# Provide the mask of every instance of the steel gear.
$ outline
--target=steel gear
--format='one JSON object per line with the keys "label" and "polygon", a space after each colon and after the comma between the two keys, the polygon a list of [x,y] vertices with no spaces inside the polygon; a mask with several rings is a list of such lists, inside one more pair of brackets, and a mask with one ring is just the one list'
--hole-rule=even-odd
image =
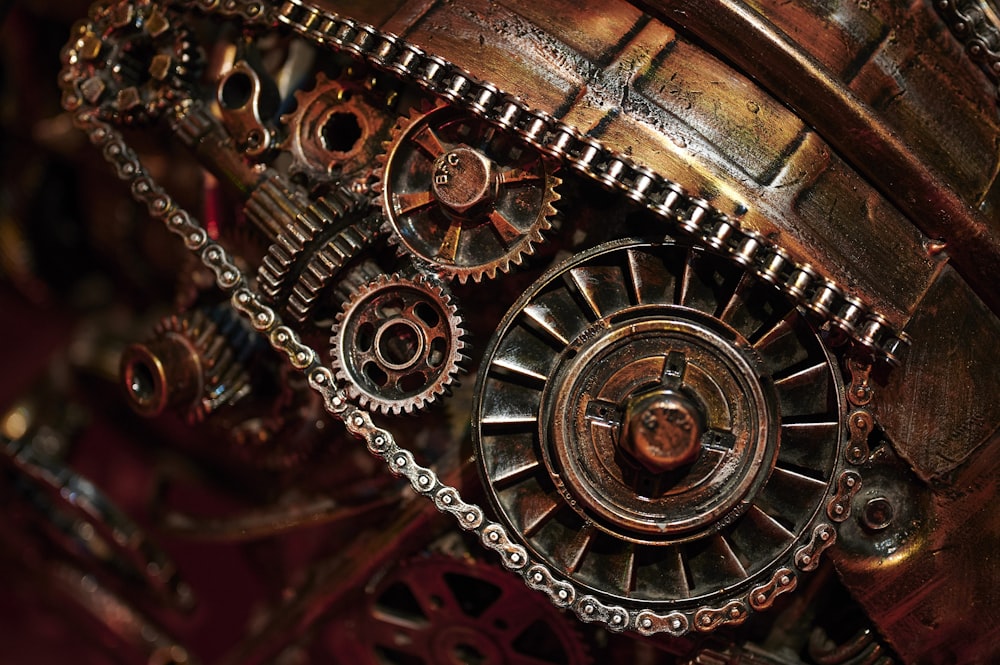
{"label": "steel gear", "polygon": [[[261,291],[275,303],[286,304],[299,278],[311,280],[307,273],[303,278],[303,266],[312,259],[314,249],[332,261],[325,268],[330,274],[321,273],[316,275],[317,279],[326,280],[348,260],[370,244],[377,234],[378,225],[363,223],[356,226],[353,221],[362,204],[359,198],[344,188],[340,188],[299,210],[278,233],[259,267],[257,276]],[[311,291],[302,293],[303,303],[297,308],[307,312],[311,303]],[[324,271],[324,264],[320,263],[315,268]]]}
{"label": "steel gear", "polygon": [[571,622],[543,598],[527,590],[518,579],[502,569],[472,561],[439,555],[408,559],[397,565],[382,578],[368,597],[356,632],[348,636],[343,629],[335,637],[339,653],[348,653],[363,665],[404,665],[414,663],[445,665],[520,663],[536,665],[585,665],[592,661],[584,642]]}
{"label": "steel gear", "polygon": [[395,126],[382,169],[378,173],[387,223],[400,250],[418,256],[445,277],[477,281],[507,271],[533,252],[534,245],[543,240],[543,232],[550,228],[558,195],[555,188],[561,181],[552,174],[552,165],[533,147],[512,139],[511,135],[480,118],[451,107],[439,107],[425,113],[414,112]]}
{"label": "steel gear", "polygon": [[225,405],[231,405],[243,399],[251,391],[250,376],[245,362],[261,346],[259,341],[229,306],[216,306],[168,316],[157,325],[152,339],[146,343],[129,345],[123,353],[120,364],[122,378],[129,404],[141,415],[149,417],[158,415],[170,408],[176,409],[188,423],[196,423]]}
{"label": "steel gear", "polygon": [[360,288],[344,306],[331,336],[333,366],[338,377],[347,383],[346,391],[369,409],[386,414],[411,413],[427,406],[446,393],[454,382],[465,358],[462,319],[445,288],[422,276],[411,279],[395,274],[391,276],[381,275],[374,281]]}
{"label": "steel gear", "polygon": [[173,103],[182,98],[200,69],[200,54],[188,29],[169,11],[147,0],[125,0],[95,7],[90,22],[76,24],[74,38],[63,52],[63,60],[67,68],[63,74],[64,95],[63,102],[66,108],[75,109],[86,103],[96,107],[102,119],[122,124],[142,123],[154,120]]}
{"label": "steel gear", "polygon": [[289,169],[290,174],[305,176],[311,183],[323,183],[335,181],[345,184],[359,180],[366,180],[383,143],[387,138],[392,121],[388,114],[367,102],[359,92],[319,72],[312,90],[295,92],[297,106],[294,111],[281,117],[281,121],[290,129],[281,147],[289,152],[292,159]]}
{"label": "steel gear", "polygon": [[861,478],[841,477],[845,399],[841,378],[818,333],[786,297],[714,254],[670,242],[617,241],[578,255],[541,278],[508,312],[486,354],[476,391],[473,432],[481,469],[497,512],[519,540],[540,558],[605,603],[636,613],[639,632],[707,630],[744,621],[751,609],[762,610],[797,583],[795,569],[811,570],[818,552],[835,537],[825,518],[839,518],[837,493],[859,485]]}

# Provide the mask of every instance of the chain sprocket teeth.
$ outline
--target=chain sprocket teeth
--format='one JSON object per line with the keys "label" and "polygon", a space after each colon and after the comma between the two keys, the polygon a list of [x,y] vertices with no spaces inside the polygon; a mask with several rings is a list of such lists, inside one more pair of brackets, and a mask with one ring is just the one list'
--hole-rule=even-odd
{"label": "chain sprocket teeth", "polygon": [[188,28],[178,21],[175,14],[151,2],[122,0],[93,6],[88,21],[77,23],[73,29],[73,38],[61,54],[64,68],[61,78],[64,108],[75,110],[86,104],[95,108],[102,119],[122,125],[145,124],[154,121],[177,101],[185,97],[201,69],[203,56]]}
{"label": "chain sprocket teeth", "polygon": [[245,362],[258,341],[232,311],[225,308],[202,308],[186,313],[167,316],[156,325],[152,339],[144,344],[133,344],[122,355],[122,371],[130,402],[142,415],[155,416],[169,408],[175,408],[189,424],[199,423],[224,406],[235,404],[248,395],[252,388],[250,375]]}
{"label": "chain sprocket teeth", "polygon": [[[443,279],[457,279],[461,284],[491,279],[523,263],[553,224],[561,179],[553,175],[553,164],[534,148],[513,139],[488,122],[471,114],[456,113],[452,107],[440,105],[415,109],[398,120],[376,163],[374,191],[380,196],[385,217],[384,231],[399,256],[413,256]],[[439,132],[450,134],[443,140]]]}
{"label": "chain sprocket teeth", "polygon": [[449,393],[467,359],[463,320],[445,286],[424,275],[409,278],[396,274],[380,276],[359,288],[337,316],[331,338],[331,360],[333,369],[350,397],[369,410],[386,415],[410,414],[427,407]]}
{"label": "chain sprocket teeth", "polygon": [[342,183],[355,182],[367,187],[372,163],[378,154],[388,133],[391,120],[387,113],[367,103],[360,92],[343,85],[320,72],[316,76],[314,86],[308,90],[297,90],[294,94],[297,103],[294,111],[281,116],[280,120],[288,129],[287,135],[280,147],[291,155],[289,174],[305,177],[311,183],[324,183],[338,178]]}

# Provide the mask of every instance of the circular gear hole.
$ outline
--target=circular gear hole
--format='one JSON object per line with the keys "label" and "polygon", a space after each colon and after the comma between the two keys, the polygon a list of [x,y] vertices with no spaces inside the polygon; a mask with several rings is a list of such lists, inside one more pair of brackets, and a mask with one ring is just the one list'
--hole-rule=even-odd
{"label": "circular gear hole", "polygon": [[377,357],[390,369],[402,369],[411,366],[417,362],[424,350],[424,346],[421,334],[414,324],[405,320],[398,320],[383,327],[377,332],[375,344]]}
{"label": "circular gear hole", "polygon": [[334,112],[323,125],[320,131],[321,140],[324,147],[327,151],[346,153],[352,151],[362,136],[362,128],[356,115],[350,112]]}
{"label": "circular gear hole", "polygon": [[448,341],[445,337],[436,337],[429,345],[430,349],[427,360],[427,365],[434,368],[438,368],[442,366],[447,357]]}
{"label": "circular gear hole", "polygon": [[221,91],[220,100],[222,104],[226,108],[231,110],[241,108],[247,104],[250,99],[253,88],[253,83],[248,74],[238,71],[230,74],[224,83]]}
{"label": "circular gear hole", "polygon": [[388,382],[388,375],[379,367],[377,363],[371,362],[364,365],[363,372],[366,377],[371,383],[380,388],[384,387]]}
{"label": "circular gear hole", "polygon": [[129,368],[128,373],[130,380],[128,385],[130,394],[141,405],[149,404],[154,398],[156,394],[156,382],[153,369],[147,363],[137,360]]}
{"label": "circular gear hole", "polygon": [[397,387],[404,393],[414,393],[423,389],[427,384],[427,380],[425,376],[422,372],[412,372],[402,377],[398,382]]}
{"label": "circular gear hole", "polygon": [[425,324],[429,327],[436,327],[439,323],[441,318],[437,311],[430,305],[427,303],[419,303],[414,306],[414,314]]}

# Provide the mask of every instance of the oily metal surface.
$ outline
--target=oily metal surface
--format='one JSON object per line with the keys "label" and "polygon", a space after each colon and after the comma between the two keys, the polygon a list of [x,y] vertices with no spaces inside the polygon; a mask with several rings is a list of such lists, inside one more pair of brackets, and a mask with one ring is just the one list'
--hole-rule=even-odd
{"label": "oily metal surface", "polygon": [[[516,543],[543,522],[503,527],[445,483],[386,428],[348,400],[298,328],[283,325],[276,304],[260,297],[241,264],[165,193],[115,126],[86,108],[102,98],[96,82],[67,90],[66,104],[139,200],[185,240],[239,309],[304,376],[336,415],[417,492],[454,517],[556,604],[613,629],[679,634],[742,622],[798,583],[838,538],[837,562],[849,588],[907,660],[920,660],[925,650],[971,657],[988,652],[995,621],[983,611],[984,636],[962,645],[961,629],[976,617],[954,598],[972,599],[973,609],[994,605],[996,590],[968,572],[976,552],[993,547],[995,528],[983,507],[995,491],[996,371],[981,340],[995,333],[994,194],[996,115],[973,66],[958,57],[928,8],[919,3],[883,14],[858,5],[838,14],[726,2],[652,7],[653,19],[631,5],[421,2],[361,11],[361,18],[403,36],[408,43],[294,0],[277,7],[259,3],[187,3],[265,29],[299,34],[319,49],[356,53],[404,81],[478,115],[576,172],[574,186],[602,184],[653,213],[659,235],[685,231],[700,248],[716,247],[728,267],[791,301],[836,353],[806,373],[850,374],[847,410],[817,424],[845,434],[813,440],[844,472],[823,476],[814,492],[789,502],[808,516],[776,559],[755,549],[749,565],[720,539],[709,545],[732,576],[762,575],[714,604],[694,604],[672,613],[644,602],[678,586],[651,584],[635,597],[621,566],[591,566],[586,582],[575,586],[573,566],[544,564],[549,552]],[[330,222],[365,201],[362,187],[331,214],[273,170],[251,167],[198,101],[184,100],[169,118],[178,137],[250,193],[246,212],[286,268],[312,261]],[[556,382],[538,430],[560,427],[560,412],[580,407],[577,380],[616,385],[631,380],[623,327],[605,339],[608,349],[587,346],[604,333],[594,328],[578,345],[584,356],[527,379]],[[630,426],[652,428],[718,418],[719,400],[706,407],[707,381],[612,390],[595,401],[614,402]],[[654,475],[690,465],[696,445],[675,456],[655,449],[663,443],[630,434],[616,446],[583,436],[564,430],[541,466],[570,474],[574,453],[595,449],[630,455]],[[482,166],[482,177],[464,174],[467,190],[430,189],[437,200],[459,217],[494,202],[492,166],[472,147],[457,146],[444,155]],[[587,311],[629,283],[589,268],[570,276]],[[607,510],[612,483],[628,484],[613,472],[591,485],[578,468],[569,496],[593,510]],[[867,365],[864,356],[873,349],[896,361],[907,337],[920,342],[902,371]],[[141,118],[128,87],[114,98],[113,123],[134,124]],[[641,511],[627,496],[610,510],[614,529],[633,528]],[[726,502],[719,510],[694,511],[713,534],[740,511]],[[78,31],[67,64],[95,52],[93,36]],[[765,454],[738,490],[752,492],[773,458]],[[417,274],[442,277],[449,271],[417,252]],[[671,345],[679,332],[658,324],[651,346]],[[115,13],[103,27],[114,40],[131,19]],[[681,336],[710,341],[719,329],[688,326]],[[167,94],[177,101],[191,83],[179,77]],[[144,28],[160,34],[163,19],[154,10]],[[717,301],[704,316],[726,316],[731,306]],[[349,270],[342,292],[366,281]],[[948,122],[953,108],[969,114],[969,123]],[[963,592],[934,605],[940,588]],[[728,370],[698,360],[706,376]],[[275,270],[275,294],[291,288]],[[723,280],[702,285],[722,292],[734,285]],[[640,321],[630,330],[639,342],[648,331]],[[906,462],[894,465],[882,459],[892,449]],[[614,361],[606,369],[585,361],[597,356]],[[781,401],[782,416],[794,415],[794,401]],[[694,566],[702,576],[713,567],[701,558]],[[704,355],[726,354],[717,339]],[[788,91],[769,76],[791,80]],[[783,435],[782,453],[796,450]],[[370,251],[371,236],[356,251]],[[556,544],[575,544],[570,533]],[[311,305],[295,309],[307,319]]]}

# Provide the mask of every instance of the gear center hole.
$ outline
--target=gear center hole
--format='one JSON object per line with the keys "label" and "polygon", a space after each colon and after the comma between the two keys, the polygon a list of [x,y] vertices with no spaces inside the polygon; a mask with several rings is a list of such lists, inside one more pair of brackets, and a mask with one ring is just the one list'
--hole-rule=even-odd
{"label": "gear center hole", "polygon": [[344,153],[352,151],[362,136],[362,129],[357,117],[353,112],[334,112],[323,125],[320,133],[323,146],[327,151]]}
{"label": "gear center hole", "polygon": [[401,370],[412,366],[417,363],[424,350],[424,340],[420,330],[415,324],[404,319],[398,319],[390,322],[380,328],[375,338],[375,350],[380,361],[388,368],[394,370]]}
{"label": "gear center hole", "polygon": [[138,404],[145,405],[152,401],[156,392],[156,383],[153,370],[147,363],[137,360],[129,367],[129,389],[131,394]]}

